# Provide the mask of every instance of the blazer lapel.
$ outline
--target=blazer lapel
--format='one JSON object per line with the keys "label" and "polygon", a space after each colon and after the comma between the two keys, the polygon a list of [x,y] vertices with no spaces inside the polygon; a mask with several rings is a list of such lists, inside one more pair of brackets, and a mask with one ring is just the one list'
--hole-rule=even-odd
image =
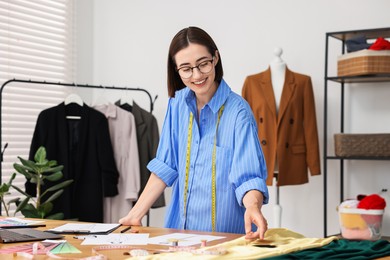
{"label": "blazer lapel", "polygon": [[282,93],[279,111],[278,122],[278,126],[281,121],[290,101],[296,86],[293,72],[291,72],[287,67],[286,70],[286,74],[285,81]]}
{"label": "blazer lapel", "polygon": [[277,118],[276,109],[276,105],[274,93],[271,80],[271,72],[269,67],[268,69],[261,74],[263,76],[262,77],[260,81],[261,90],[268,106],[272,113],[275,119]]}
{"label": "blazer lapel", "polygon": [[139,140],[142,140],[142,137],[145,135],[146,129],[147,128],[145,120],[141,112],[141,108],[138,105],[138,104],[133,101],[133,108],[132,112],[135,119],[136,125],[137,136],[139,137]]}

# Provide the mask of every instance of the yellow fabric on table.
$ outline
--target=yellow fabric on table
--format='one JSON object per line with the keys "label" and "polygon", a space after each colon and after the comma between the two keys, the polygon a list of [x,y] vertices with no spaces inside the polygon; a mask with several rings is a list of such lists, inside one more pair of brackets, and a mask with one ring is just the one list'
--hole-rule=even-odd
{"label": "yellow fabric on table", "polygon": [[[256,240],[258,241],[252,241],[246,240],[244,236],[240,238],[213,246],[201,248],[205,250],[209,249],[222,248],[226,249],[227,253],[222,255],[198,255],[188,252],[179,252],[156,254],[147,256],[132,258],[131,259],[154,259],[158,260],[169,259],[226,259],[256,259],[281,255],[291,253],[297,251],[324,246],[337,239],[337,237],[333,236],[326,238],[308,238],[298,233],[282,228],[276,228],[274,229],[270,229],[266,232],[264,241]],[[267,244],[277,246],[273,248],[260,247],[250,246],[251,243]]]}

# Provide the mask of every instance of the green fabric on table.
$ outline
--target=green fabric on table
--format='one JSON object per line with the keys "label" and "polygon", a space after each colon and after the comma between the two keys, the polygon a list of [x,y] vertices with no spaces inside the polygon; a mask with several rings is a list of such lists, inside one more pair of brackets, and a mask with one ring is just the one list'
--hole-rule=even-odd
{"label": "green fabric on table", "polygon": [[266,258],[268,260],[291,259],[357,259],[374,259],[387,256],[390,256],[390,242],[386,240],[369,241],[365,240],[360,241],[341,239],[339,240],[334,240],[329,244],[322,247],[304,250],[288,254],[278,256],[274,257]]}

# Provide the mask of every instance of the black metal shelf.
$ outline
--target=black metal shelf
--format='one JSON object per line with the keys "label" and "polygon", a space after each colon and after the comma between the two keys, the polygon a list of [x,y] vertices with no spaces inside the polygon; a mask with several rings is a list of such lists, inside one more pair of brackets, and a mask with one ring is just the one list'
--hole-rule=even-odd
{"label": "black metal shelf", "polygon": [[390,73],[388,74],[376,74],[360,76],[349,76],[337,77],[339,76],[331,77],[326,77],[325,80],[328,80],[333,81],[339,83],[362,83],[381,82],[390,82]]}
{"label": "black metal shelf", "polygon": [[390,37],[390,28],[378,28],[374,29],[368,29],[358,30],[346,31],[334,32],[330,32],[326,34],[327,36],[335,38],[342,41],[346,41],[347,40],[355,37],[359,35],[363,35],[368,39],[375,39],[379,37],[383,37],[386,38]]}
{"label": "black metal shelf", "polygon": [[390,73],[384,74],[378,74],[359,76],[344,76],[340,77],[336,76],[330,77],[328,74],[328,61],[329,39],[333,38],[340,41],[341,45],[341,54],[345,54],[345,41],[360,35],[364,36],[369,40],[381,37],[386,38],[390,38],[390,28],[379,28],[375,29],[368,29],[348,31],[332,32],[326,33],[325,62],[324,93],[324,142],[323,155],[324,163],[323,165],[324,169],[323,173],[324,181],[324,237],[327,237],[327,166],[328,160],[334,160],[339,161],[340,165],[339,171],[340,175],[340,204],[344,199],[344,160],[374,160],[379,161],[390,160],[390,157],[341,157],[328,154],[327,144],[328,144],[328,128],[327,124],[328,118],[328,82],[335,82],[340,84],[340,133],[344,133],[344,110],[345,88],[345,83],[367,83],[390,82]]}
{"label": "black metal shelf", "polygon": [[325,158],[329,160],[390,160],[390,157],[380,157],[374,156],[356,157],[349,157],[331,156],[326,156]]}

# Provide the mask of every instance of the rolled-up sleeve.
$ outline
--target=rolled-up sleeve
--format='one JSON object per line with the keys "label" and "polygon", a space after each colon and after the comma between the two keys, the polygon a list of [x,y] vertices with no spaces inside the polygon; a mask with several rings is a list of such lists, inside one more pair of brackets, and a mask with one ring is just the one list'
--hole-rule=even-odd
{"label": "rolled-up sleeve", "polygon": [[174,116],[172,112],[172,105],[173,99],[169,98],[168,107],[164,122],[160,139],[156,154],[156,158],[150,161],[147,166],[148,170],[152,172],[157,175],[160,179],[164,181],[167,186],[172,186],[178,177],[177,166],[176,168],[177,162],[177,143],[173,136],[173,132],[172,125]]}
{"label": "rolled-up sleeve", "polygon": [[237,118],[235,133],[235,148],[233,156],[232,168],[229,177],[231,182],[235,188],[236,199],[240,206],[243,206],[243,198],[248,191],[253,190],[259,190],[264,196],[263,204],[267,204],[269,199],[268,189],[266,184],[267,172],[265,160],[258,138],[256,125],[252,115],[244,110]]}

